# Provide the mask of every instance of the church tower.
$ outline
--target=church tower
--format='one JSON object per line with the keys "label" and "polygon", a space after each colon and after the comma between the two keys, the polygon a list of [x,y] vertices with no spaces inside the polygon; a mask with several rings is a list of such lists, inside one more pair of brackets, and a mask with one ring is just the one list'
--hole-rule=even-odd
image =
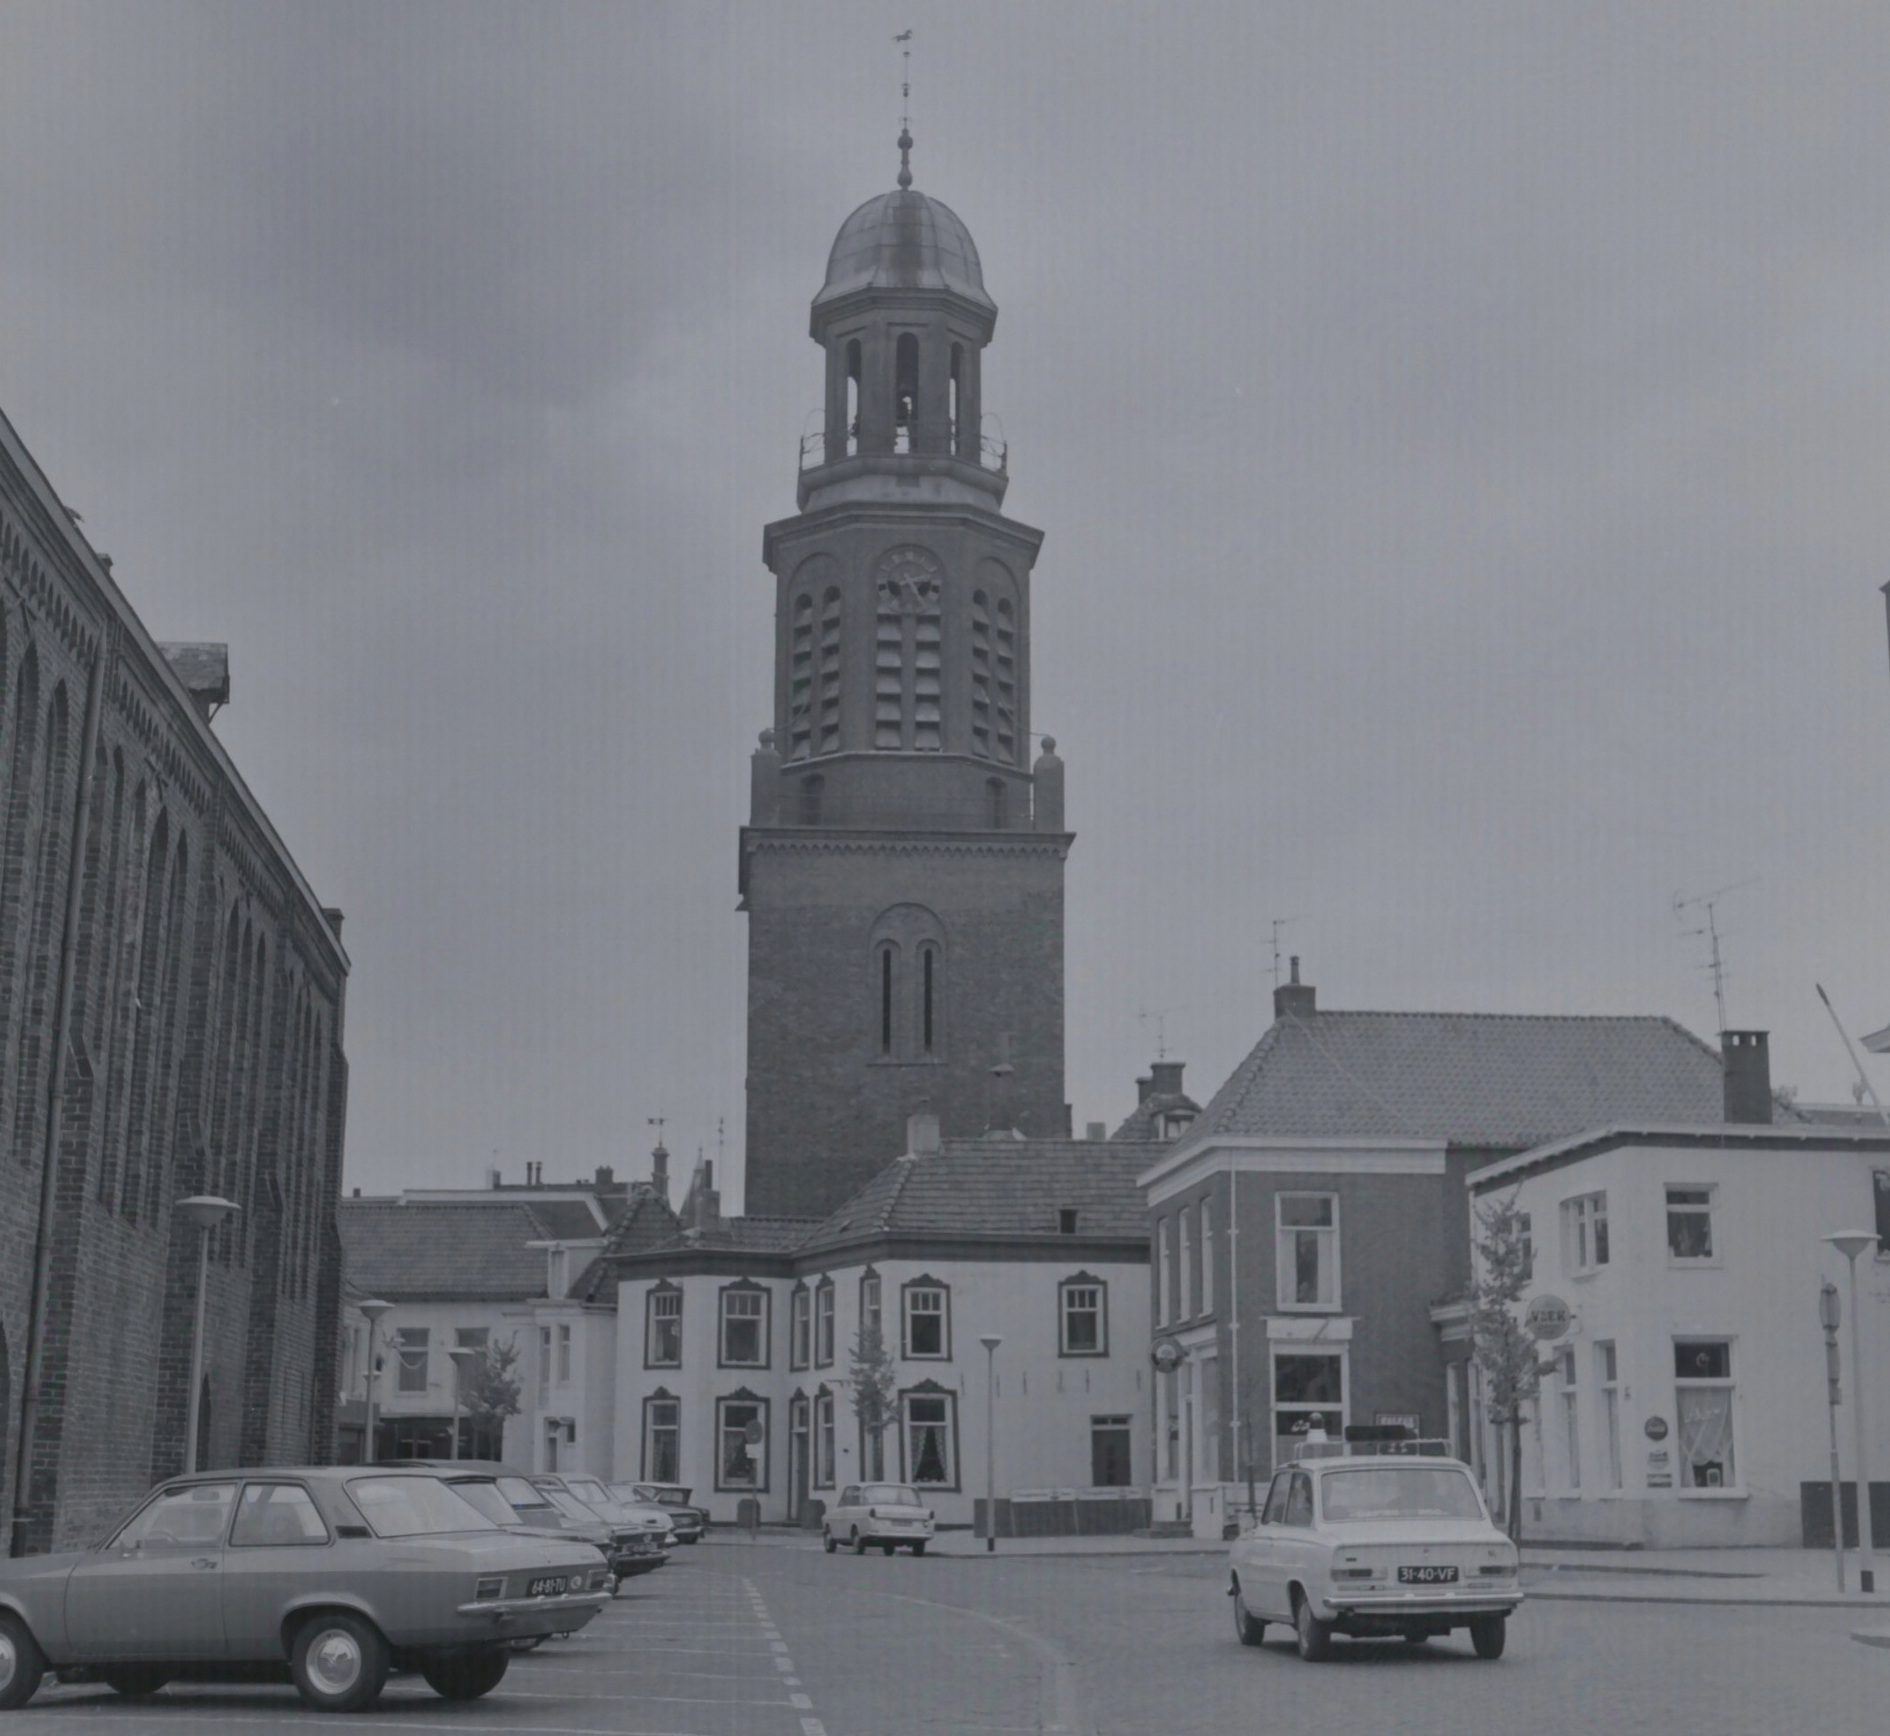
{"label": "church tower", "polygon": [[823,429],[804,443],[796,516],[766,526],[763,557],[776,579],[774,721],[753,758],[750,824],[741,833],[740,891],[749,922],[746,1211],[808,1216],[829,1210],[906,1148],[907,1116],[929,1108],[946,1136],[1066,1134],[1063,1046],[1063,770],[1049,739],[1031,762],[1029,577],[1042,533],[1002,516],[1007,453],[981,433],[982,359],[997,320],[971,236],[952,210],[911,187],[909,134],[901,132],[898,189],[868,200],[841,225],[810,319],[826,362]]}

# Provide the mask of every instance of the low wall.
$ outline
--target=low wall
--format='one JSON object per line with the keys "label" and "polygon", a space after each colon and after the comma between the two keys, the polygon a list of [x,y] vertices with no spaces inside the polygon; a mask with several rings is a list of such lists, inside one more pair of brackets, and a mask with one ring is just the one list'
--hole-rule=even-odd
{"label": "low wall", "polygon": [[[1146,1527],[1150,1521],[1150,1499],[1139,1492],[1125,1497],[1069,1492],[1046,1493],[1042,1496],[1015,1494],[996,1501],[997,1536],[1017,1538],[1057,1536],[1124,1535]],[[981,1537],[991,1535],[986,1528],[986,1500],[979,1498],[974,1501],[974,1534]]]}

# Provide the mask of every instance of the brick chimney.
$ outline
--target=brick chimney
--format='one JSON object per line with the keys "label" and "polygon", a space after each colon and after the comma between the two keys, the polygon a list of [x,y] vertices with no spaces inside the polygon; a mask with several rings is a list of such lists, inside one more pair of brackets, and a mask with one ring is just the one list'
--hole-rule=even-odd
{"label": "brick chimney", "polygon": [[666,1148],[659,1140],[652,1153],[651,1189],[666,1207],[669,1203],[669,1154]]}
{"label": "brick chimney", "polygon": [[1274,1013],[1276,1020],[1291,1017],[1309,1019],[1315,1015],[1315,989],[1310,985],[1302,985],[1300,981],[1298,955],[1290,959],[1290,979],[1288,983],[1276,985],[1273,994]]}
{"label": "brick chimney", "polygon": [[1768,1033],[1761,1031],[1726,1031],[1721,1033],[1724,1119],[1727,1123],[1768,1124],[1773,1121],[1773,1102],[1769,1071]]}
{"label": "brick chimney", "polygon": [[1183,1096],[1182,1076],[1185,1066],[1184,1062],[1163,1060],[1152,1064],[1151,1096]]}

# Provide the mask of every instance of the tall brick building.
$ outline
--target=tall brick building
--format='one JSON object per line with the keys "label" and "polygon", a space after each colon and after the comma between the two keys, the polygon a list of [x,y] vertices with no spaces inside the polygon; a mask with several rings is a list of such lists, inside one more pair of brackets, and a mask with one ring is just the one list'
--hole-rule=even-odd
{"label": "tall brick building", "polygon": [[1030,575],[1042,534],[1002,515],[1007,454],[981,432],[981,361],[997,319],[970,233],[946,206],[912,189],[904,134],[899,189],[868,200],[841,226],[810,321],[825,358],[824,426],[804,450],[796,516],[767,526],[763,557],[776,578],[775,718],[753,759],[751,823],[741,833],[740,887],[750,932],[746,1200],[753,1214],[818,1216],[848,1197],[901,1149],[908,1115],[929,1105],[949,1138],[1008,1128],[1037,1139],[1067,1134],[1063,1063],[1063,771],[1049,740],[1030,758]]}
{"label": "tall brick building", "polygon": [[340,1259],[335,1227],[346,1085],[341,1026],[347,965],[337,912],[322,909],[209,725],[229,691],[223,647],[157,645],[10,426],[0,417],[0,1130],[0,1486],[7,1494],[12,1552],[37,1552],[85,1538],[183,1459],[198,1238],[173,1220],[178,1198],[214,1191],[242,1209],[213,1235],[199,1457],[206,1465],[298,1461],[325,1455],[331,1442]]}

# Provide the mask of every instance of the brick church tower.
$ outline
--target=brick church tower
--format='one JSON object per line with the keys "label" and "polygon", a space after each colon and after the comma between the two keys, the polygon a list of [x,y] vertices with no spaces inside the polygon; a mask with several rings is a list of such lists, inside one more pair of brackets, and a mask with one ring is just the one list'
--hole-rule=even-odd
{"label": "brick church tower", "polygon": [[751,1214],[823,1214],[905,1149],[907,1116],[929,1106],[947,1137],[1016,1130],[1032,1138],[1065,1134],[1063,1039],[1063,769],[1048,738],[1033,765],[1030,752],[1029,576],[1042,533],[1002,516],[1006,453],[981,435],[981,360],[997,320],[970,234],[948,207],[911,188],[907,133],[897,189],[868,200],[841,227],[811,311],[811,335],[825,353],[824,429],[805,443],[795,516],[766,526],[763,559],[776,577],[775,718],[753,759],[750,824],[741,833],[740,886],[750,925],[745,1206]]}

